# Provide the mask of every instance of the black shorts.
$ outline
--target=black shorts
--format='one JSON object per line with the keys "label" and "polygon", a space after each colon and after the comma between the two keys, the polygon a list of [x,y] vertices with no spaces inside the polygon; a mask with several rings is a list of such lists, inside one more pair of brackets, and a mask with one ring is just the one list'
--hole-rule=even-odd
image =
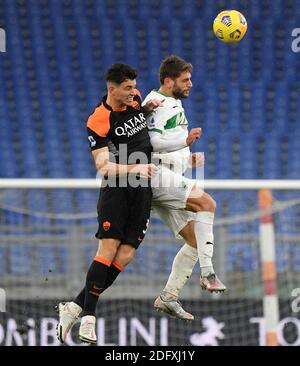
{"label": "black shorts", "polygon": [[150,218],[152,195],[151,187],[107,187],[100,188],[100,194],[97,208],[98,214],[98,220],[99,226],[96,236],[99,239],[105,238],[120,239],[122,244],[131,244],[136,250],[144,238]]}

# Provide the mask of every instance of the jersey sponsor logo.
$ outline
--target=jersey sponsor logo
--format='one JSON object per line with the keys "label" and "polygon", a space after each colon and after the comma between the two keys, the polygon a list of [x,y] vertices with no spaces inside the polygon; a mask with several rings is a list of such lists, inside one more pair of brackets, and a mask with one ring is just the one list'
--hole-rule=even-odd
{"label": "jersey sponsor logo", "polygon": [[103,228],[106,232],[107,231],[110,229],[111,225],[112,224],[108,221],[105,221],[103,224]]}
{"label": "jersey sponsor logo", "polygon": [[145,117],[143,113],[139,113],[138,117],[136,116],[135,116],[124,123],[123,126],[118,126],[120,127],[115,128],[115,134],[118,136],[125,136],[130,137],[134,135],[140,131],[148,127],[147,126],[147,125]]}

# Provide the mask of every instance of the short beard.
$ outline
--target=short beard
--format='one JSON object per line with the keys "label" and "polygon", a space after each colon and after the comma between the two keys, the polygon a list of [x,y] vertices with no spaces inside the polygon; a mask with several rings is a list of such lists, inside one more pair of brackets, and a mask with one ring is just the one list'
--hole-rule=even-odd
{"label": "short beard", "polygon": [[174,88],[173,91],[172,91],[175,98],[176,99],[183,99],[188,97],[188,95],[186,95],[179,89]]}

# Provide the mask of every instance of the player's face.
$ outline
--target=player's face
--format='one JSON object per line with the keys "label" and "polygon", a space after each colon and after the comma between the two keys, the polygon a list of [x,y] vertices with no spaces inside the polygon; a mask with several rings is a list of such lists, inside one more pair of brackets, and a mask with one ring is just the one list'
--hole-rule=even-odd
{"label": "player's face", "polygon": [[116,85],[112,93],[113,96],[117,104],[121,106],[131,106],[133,102],[134,94],[135,96],[134,90],[136,87],[136,82],[135,78],[134,80],[127,79],[119,85]]}
{"label": "player's face", "polygon": [[174,84],[172,91],[173,95],[177,99],[187,98],[189,96],[189,92],[192,87],[191,74],[190,72],[186,71],[181,73],[179,77],[175,79]]}

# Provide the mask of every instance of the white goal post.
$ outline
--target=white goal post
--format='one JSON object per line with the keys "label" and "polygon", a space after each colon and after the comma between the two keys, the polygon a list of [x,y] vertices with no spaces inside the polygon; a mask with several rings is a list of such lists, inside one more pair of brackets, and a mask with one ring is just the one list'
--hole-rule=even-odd
{"label": "white goal post", "polygon": [[[11,188],[24,189],[28,188],[32,189],[36,188],[43,189],[65,188],[82,189],[96,188],[100,187],[101,180],[91,179],[0,179],[0,188]],[[300,190],[300,180],[247,180],[246,179],[240,180],[229,180],[205,180],[204,185],[205,189],[215,190],[240,190],[253,189],[257,190],[261,189],[292,190]]]}

